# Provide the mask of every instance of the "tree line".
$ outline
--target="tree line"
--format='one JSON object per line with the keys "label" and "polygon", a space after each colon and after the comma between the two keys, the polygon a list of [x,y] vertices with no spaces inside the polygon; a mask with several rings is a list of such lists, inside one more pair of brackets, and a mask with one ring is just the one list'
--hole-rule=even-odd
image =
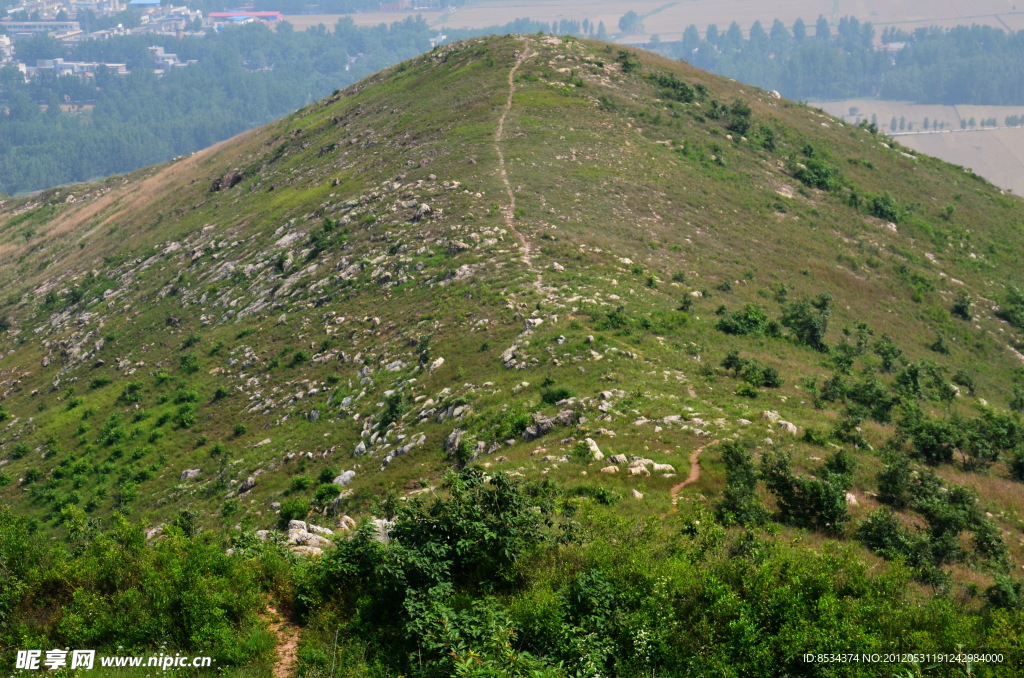
{"label": "tree line", "polygon": [[[393,63],[428,50],[430,30],[422,19],[413,18],[388,26],[357,28],[348,18],[339,22],[333,33],[321,28],[298,33],[285,24],[273,31],[259,24],[236,27],[202,37],[128,36],[69,45],[43,35],[18,44],[19,57],[29,61],[60,57],[70,60],[126,63],[131,73],[122,77],[100,67],[93,79],[44,73],[27,83],[13,65],[0,70],[0,191],[11,194],[128,171],[192,152],[279,117]],[[150,46],[155,46],[197,63],[156,76]]]}
{"label": "tree line", "polygon": [[[881,41],[891,49],[877,51],[874,46],[875,28],[852,17],[841,18],[835,28],[820,16],[812,34],[804,20],[798,19],[790,29],[777,18],[768,30],[758,21],[745,33],[735,21],[724,32],[711,23],[702,36],[695,25],[690,25],[677,43],[656,41],[652,48],[674,58],[682,59],[698,67],[767,89],[776,90],[791,99],[835,99],[869,97],[929,104],[1015,105],[1024,103],[1024,32],[1007,32],[987,26],[959,26],[952,28],[923,28],[910,32],[886,28]],[[898,43],[905,43],[897,52]]]}

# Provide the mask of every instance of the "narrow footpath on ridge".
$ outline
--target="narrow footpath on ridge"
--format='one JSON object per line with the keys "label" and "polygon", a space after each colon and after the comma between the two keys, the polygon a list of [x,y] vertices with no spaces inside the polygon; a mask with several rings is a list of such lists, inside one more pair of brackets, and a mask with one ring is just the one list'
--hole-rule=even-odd
{"label": "narrow footpath on ridge", "polygon": [[713,440],[700,447],[693,450],[689,458],[690,468],[689,474],[686,480],[672,487],[670,491],[671,502],[674,510],[677,504],[679,492],[688,486],[698,481],[701,476],[700,455],[706,448],[719,442],[718,440]]}
{"label": "narrow footpath on ridge", "polygon": [[507,203],[502,209],[503,218],[506,228],[516,237],[521,247],[523,264],[536,276],[533,286],[540,295],[544,293],[540,271],[533,265],[531,245],[515,226],[515,216],[516,208],[515,193],[509,179],[502,144],[505,140],[505,122],[512,107],[515,88],[515,76],[521,65],[528,59],[537,55],[530,47],[526,38],[523,50],[516,53],[516,62],[510,70],[508,77],[508,91],[507,98],[498,122],[494,140],[494,147],[498,158],[499,172],[507,194]]}
{"label": "narrow footpath on ridge", "polygon": [[297,652],[299,641],[299,627],[289,621],[273,605],[268,605],[267,611],[268,613],[269,629],[277,639],[277,659],[273,668],[273,678],[292,678],[296,674]]}

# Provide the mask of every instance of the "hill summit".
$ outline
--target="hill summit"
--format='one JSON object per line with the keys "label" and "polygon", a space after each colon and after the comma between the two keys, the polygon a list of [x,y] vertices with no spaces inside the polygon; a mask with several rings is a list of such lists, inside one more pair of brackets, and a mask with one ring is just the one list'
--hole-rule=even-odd
{"label": "hill summit", "polygon": [[[900,555],[925,583],[949,576],[987,586],[1024,556],[1020,534],[1021,423],[1020,328],[1023,324],[1021,203],[974,175],[793,102],[647,53],[569,38],[506,35],[439,47],[269,125],[175,162],[119,177],[6,201],[0,213],[0,314],[6,349],[0,360],[0,499],[43,529],[64,535],[73,526],[122,514],[157,534],[175,521],[226,532],[281,528],[292,517],[348,530],[354,517],[394,513],[394,499],[432,493],[446,469],[476,467],[531,482],[543,479],[618,517],[716,514],[725,526],[777,524],[789,537],[810,530],[892,558],[900,548],[878,534],[932,542]],[[934,503],[942,492],[963,493],[961,522],[942,523]],[[292,545],[306,555],[330,548],[328,539]]]}

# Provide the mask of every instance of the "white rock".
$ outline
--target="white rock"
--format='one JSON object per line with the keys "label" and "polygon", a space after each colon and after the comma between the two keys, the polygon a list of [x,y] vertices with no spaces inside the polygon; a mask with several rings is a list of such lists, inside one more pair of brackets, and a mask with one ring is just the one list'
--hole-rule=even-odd
{"label": "white rock", "polygon": [[787,433],[794,435],[798,434],[798,428],[793,423],[786,421],[781,421],[781,420],[777,422],[778,427]]}
{"label": "white rock", "polygon": [[350,483],[356,474],[354,470],[347,470],[340,475],[333,479],[332,483],[341,486],[345,486]]}

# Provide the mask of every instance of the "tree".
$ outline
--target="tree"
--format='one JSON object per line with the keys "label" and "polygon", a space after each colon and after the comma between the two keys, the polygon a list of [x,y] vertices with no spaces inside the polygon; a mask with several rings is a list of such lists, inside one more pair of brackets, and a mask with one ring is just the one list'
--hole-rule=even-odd
{"label": "tree", "polygon": [[793,37],[796,42],[799,43],[804,41],[806,37],[806,26],[802,18],[797,18],[793,26]]}
{"label": "tree", "polygon": [[829,24],[827,20],[823,16],[819,16],[816,25],[815,39],[823,41],[827,41],[830,39],[831,35]]}
{"label": "tree", "polygon": [[775,496],[782,519],[796,525],[825,531],[835,534],[841,533],[849,517],[845,496],[849,486],[849,475],[843,461],[832,458],[817,472],[818,478],[796,476],[791,469],[789,452],[773,450],[766,453],[762,459],[761,475],[769,491]]}
{"label": "tree", "polygon": [[624,33],[629,34],[641,32],[644,29],[639,16],[636,11],[630,10],[620,18],[618,26]]}
{"label": "tree", "polygon": [[781,20],[775,19],[771,28],[770,33],[771,49],[777,54],[787,49],[792,38],[791,34]]}
{"label": "tree", "polygon": [[719,518],[725,524],[756,525],[765,521],[767,513],[758,497],[756,488],[758,477],[757,471],[749,447],[739,442],[730,440],[722,443],[722,457],[726,470],[726,487],[718,507]]}
{"label": "tree", "polygon": [[825,341],[829,318],[831,314],[831,305],[832,297],[827,294],[821,294],[812,299],[806,296],[797,301],[790,303],[785,307],[781,321],[783,325],[792,331],[797,342],[821,352],[828,352],[828,347]]}

